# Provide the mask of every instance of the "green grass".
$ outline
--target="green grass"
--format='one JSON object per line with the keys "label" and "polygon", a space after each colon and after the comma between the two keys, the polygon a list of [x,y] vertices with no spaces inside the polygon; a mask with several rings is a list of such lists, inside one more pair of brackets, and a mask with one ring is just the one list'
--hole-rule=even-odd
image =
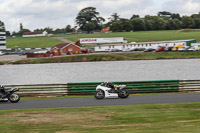
{"label": "green grass", "polygon": [[189,32],[183,32],[175,30],[170,30],[166,31],[149,31],[131,32],[123,32],[109,33],[105,33],[87,34],[78,34],[66,35],[62,35],[62,37],[64,37],[68,39],[73,41],[77,41],[80,38],[87,38],[104,37],[123,37],[130,42],[141,42],[158,41],[162,41],[177,40],[194,39],[195,39],[198,41],[200,41],[200,35],[199,37],[200,31],[198,30],[197,30]]}
{"label": "green grass", "polygon": [[162,104],[140,105],[114,106],[90,107],[78,107],[68,108],[46,109],[15,110],[0,111],[0,125],[1,133],[41,133],[63,133],[67,132],[86,133],[84,132],[93,133],[109,133],[114,132],[119,133],[123,132],[128,133],[136,132],[143,133],[169,133],[173,132],[180,133],[196,133],[200,132],[200,103],[179,103],[177,104]]}
{"label": "green grass", "polygon": [[[131,32],[123,32],[109,33],[105,33],[85,34],[81,34],[61,35],[56,35],[52,37],[63,37],[70,40],[75,42],[81,38],[86,38],[105,37],[123,37],[130,42],[140,42],[159,41],[178,40],[193,39],[197,39],[195,40],[200,41],[200,35],[199,37],[200,31],[198,30],[170,30],[166,31],[151,31]],[[15,48],[13,47],[18,46],[21,48],[40,48],[51,47],[57,44],[62,43],[61,41],[54,39],[51,37],[37,37],[33,38],[8,38],[7,41],[7,47],[10,48]]]}
{"label": "green grass", "polygon": [[60,43],[64,43],[62,41],[55,39],[51,37],[30,37],[28,38],[10,38],[6,39],[7,43],[7,45],[6,43],[7,48],[15,48],[17,46],[20,48],[47,48],[52,47]]}
{"label": "green grass", "polygon": [[31,64],[48,63],[58,63],[77,62],[82,62],[101,61],[112,61],[131,60],[144,60],[163,59],[183,59],[196,58],[200,58],[200,52],[196,51],[198,52],[162,52],[140,53],[125,53],[101,54],[80,55],[66,56],[62,57],[44,58],[29,59],[16,61],[12,62],[12,64]]}

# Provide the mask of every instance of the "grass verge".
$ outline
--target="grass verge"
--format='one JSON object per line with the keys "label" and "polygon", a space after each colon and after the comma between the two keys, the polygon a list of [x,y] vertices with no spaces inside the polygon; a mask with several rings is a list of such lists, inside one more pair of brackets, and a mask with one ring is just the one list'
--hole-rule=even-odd
{"label": "grass verge", "polygon": [[61,133],[70,132],[83,133],[88,132],[95,133],[99,133],[106,132],[104,133],[114,132],[119,133],[124,132],[128,133],[135,132],[155,133],[172,132],[196,132],[196,133],[200,131],[200,103],[178,103],[176,104],[162,104],[140,105],[114,106],[92,107],[82,107],[68,108],[46,109],[17,110],[12,110],[0,111],[0,125],[1,133],[53,133]]}
{"label": "grass verge", "polygon": [[[67,39],[75,42],[79,40],[81,38],[96,38],[115,37],[123,37],[129,42],[141,42],[160,41],[178,40],[195,39],[200,42],[200,38],[199,33],[200,33],[199,29],[185,29],[183,30],[175,30],[155,31],[149,31],[129,32],[122,32],[106,33],[86,34],[81,34],[61,35],[55,35],[55,37],[63,37]],[[30,37],[28,38],[7,38],[7,47],[10,48],[15,48],[15,46],[18,46],[20,48],[40,48],[51,47],[60,43],[64,43],[51,37]]]}
{"label": "grass verge", "polygon": [[11,63],[13,64],[30,64],[49,63],[58,63],[77,62],[82,62],[101,61],[114,61],[133,60],[145,60],[164,59],[183,59],[196,58],[200,58],[200,52],[196,51],[198,52],[161,52],[155,53],[157,52],[145,53],[115,53],[109,54],[111,53],[105,54],[97,54],[81,55],[77,55],[60,57],[44,58],[30,59],[15,61]]}
{"label": "grass verge", "polygon": [[7,44],[7,48],[15,48],[17,46],[20,48],[49,48],[54,46],[60,43],[64,43],[62,41],[55,39],[51,37],[29,37],[27,38],[10,38],[6,39],[7,43],[6,46]]}

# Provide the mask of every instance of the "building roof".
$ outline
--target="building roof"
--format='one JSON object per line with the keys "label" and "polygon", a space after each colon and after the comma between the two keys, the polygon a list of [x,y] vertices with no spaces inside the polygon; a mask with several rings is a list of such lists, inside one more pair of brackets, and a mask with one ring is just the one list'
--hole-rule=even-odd
{"label": "building roof", "polygon": [[32,35],[39,34],[43,34],[44,31],[35,31],[33,32],[24,32],[23,35]]}
{"label": "building roof", "polygon": [[62,44],[56,44],[58,45],[51,47],[54,48],[63,49],[65,47],[70,46],[68,45],[73,45],[79,48],[81,48],[73,43],[64,43]]}

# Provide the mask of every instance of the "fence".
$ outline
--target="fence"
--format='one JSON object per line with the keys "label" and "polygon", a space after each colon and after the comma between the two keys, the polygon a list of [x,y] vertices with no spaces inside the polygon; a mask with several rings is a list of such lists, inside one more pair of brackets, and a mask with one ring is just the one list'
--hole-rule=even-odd
{"label": "fence", "polygon": [[[122,84],[126,85],[126,89],[131,93],[149,93],[166,92],[178,92],[179,90],[179,80],[166,80],[164,81],[137,81],[119,82],[114,82],[112,83],[118,84]],[[95,91],[96,86],[103,82],[89,82],[87,83],[68,83],[68,94],[72,95],[81,94],[93,94]]]}
{"label": "fence", "polygon": [[34,85],[9,85],[4,87],[7,88],[15,88],[15,87],[20,89],[20,91],[16,93],[22,94],[20,95],[24,96],[54,96],[67,95],[68,90],[67,85],[68,84],[36,84]]}
{"label": "fence", "polygon": [[[46,84],[26,85],[8,85],[4,87],[9,88],[17,87],[21,90],[18,93],[24,96],[51,96],[72,95],[91,95],[95,92],[96,86],[102,83],[103,82],[84,82],[80,83],[76,83],[58,84]],[[157,81],[130,81],[118,82],[114,82],[112,83],[119,84],[125,84],[127,89],[131,94],[136,93],[153,93],[174,92],[200,92],[200,80],[161,80]]]}
{"label": "fence", "polygon": [[200,92],[200,80],[180,80],[179,84],[180,88],[179,86],[179,91],[184,92]]}

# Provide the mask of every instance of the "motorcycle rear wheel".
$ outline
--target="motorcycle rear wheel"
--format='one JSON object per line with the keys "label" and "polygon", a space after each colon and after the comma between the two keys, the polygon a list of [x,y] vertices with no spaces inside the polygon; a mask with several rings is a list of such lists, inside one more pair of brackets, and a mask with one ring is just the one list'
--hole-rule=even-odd
{"label": "motorcycle rear wheel", "polygon": [[20,96],[18,94],[12,93],[14,94],[9,95],[8,100],[12,103],[16,103],[20,100]]}
{"label": "motorcycle rear wheel", "polygon": [[120,90],[120,91],[118,95],[120,98],[127,98],[129,96],[129,92],[127,90],[124,89]]}
{"label": "motorcycle rear wheel", "polygon": [[95,98],[98,99],[103,99],[105,96],[105,92],[102,90],[97,90],[94,95]]}

